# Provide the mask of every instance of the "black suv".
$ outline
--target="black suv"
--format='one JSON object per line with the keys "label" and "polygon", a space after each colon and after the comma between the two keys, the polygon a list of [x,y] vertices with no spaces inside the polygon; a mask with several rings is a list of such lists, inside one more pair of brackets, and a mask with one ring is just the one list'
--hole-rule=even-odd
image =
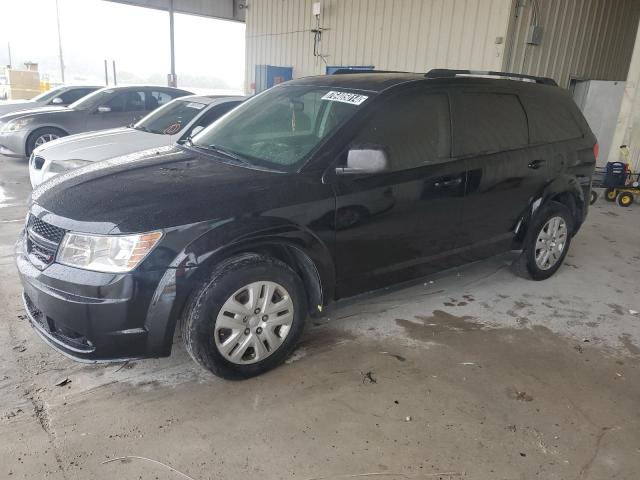
{"label": "black suv", "polygon": [[17,263],[24,288],[24,302],[35,330],[53,347],[77,359],[95,361],[170,355],[177,324],[193,360],[226,379],[255,376],[281,363],[294,348],[308,314],[318,315],[334,300],[465,263],[511,249],[522,249],[522,263],[532,279],[546,279],[560,267],[573,237],[585,219],[597,150],[596,140],[569,94],[548,79],[528,78],[520,80],[471,76],[468,71],[433,71],[428,74],[388,73],[347,74],[306,78],[283,83],[247,101],[187,143],[104,161],[54,178],[34,191],[24,231],[17,244]]}

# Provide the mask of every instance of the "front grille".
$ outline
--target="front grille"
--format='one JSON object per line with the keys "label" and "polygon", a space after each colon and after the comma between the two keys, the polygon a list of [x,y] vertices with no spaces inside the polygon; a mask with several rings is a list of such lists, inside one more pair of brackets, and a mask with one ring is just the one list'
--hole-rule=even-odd
{"label": "front grille", "polygon": [[43,167],[45,160],[43,157],[38,156],[34,156],[33,161],[33,165],[34,169],[39,170]]}
{"label": "front grille", "polygon": [[65,234],[65,230],[45,222],[32,215],[30,215],[29,221],[27,226],[29,230],[46,239],[57,244],[61,242]]}
{"label": "front grille", "polygon": [[27,253],[32,263],[41,270],[53,262],[59,245],[65,234],[65,230],[50,224],[39,219],[32,215],[30,215],[27,225],[27,243],[26,241]]}

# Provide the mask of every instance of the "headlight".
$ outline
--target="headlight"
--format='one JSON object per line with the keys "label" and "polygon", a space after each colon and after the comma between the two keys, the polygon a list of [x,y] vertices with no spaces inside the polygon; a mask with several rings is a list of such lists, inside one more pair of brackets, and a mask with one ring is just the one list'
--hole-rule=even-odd
{"label": "headlight", "polygon": [[162,232],[151,232],[142,234],[109,236],[81,234],[68,232],[65,236],[60,246],[57,256],[57,262],[69,266],[96,271],[114,273],[131,271],[145,258],[158,242],[162,236]]}
{"label": "headlight", "polygon": [[49,172],[56,173],[62,173],[67,171],[76,169],[91,163],[93,162],[78,159],[76,160],[68,160],[52,161],[49,166]]}
{"label": "headlight", "polygon": [[18,118],[10,121],[3,125],[2,132],[11,132],[18,131],[23,129],[33,121],[33,117],[24,117],[22,118]]}

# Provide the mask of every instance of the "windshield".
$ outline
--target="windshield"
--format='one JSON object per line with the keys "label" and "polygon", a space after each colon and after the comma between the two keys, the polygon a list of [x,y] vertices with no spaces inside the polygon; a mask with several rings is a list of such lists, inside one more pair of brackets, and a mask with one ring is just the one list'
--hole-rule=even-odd
{"label": "windshield", "polygon": [[42,93],[32,98],[32,101],[47,101],[53,98],[58,95],[62,92],[64,88],[62,87],[58,87]]}
{"label": "windshield", "polygon": [[114,90],[110,88],[106,88],[94,92],[88,95],[83,97],[75,102],[69,105],[69,108],[79,110],[91,110],[100,105],[105,101],[113,94]]}
{"label": "windshield", "polygon": [[357,92],[339,91],[317,86],[282,86],[270,89],[239,106],[224,117],[201,132],[194,138],[193,143],[197,147],[213,149],[229,154],[253,165],[285,171],[293,171],[302,165],[309,153],[315,148],[339,126],[354,114],[369,95]]}
{"label": "windshield", "polygon": [[157,109],[143,118],[132,127],[136,129],[158,134],[173,135],[177,133],[181,130],[196,116],[207,106],[202,103],[185,100],[174,100]]}

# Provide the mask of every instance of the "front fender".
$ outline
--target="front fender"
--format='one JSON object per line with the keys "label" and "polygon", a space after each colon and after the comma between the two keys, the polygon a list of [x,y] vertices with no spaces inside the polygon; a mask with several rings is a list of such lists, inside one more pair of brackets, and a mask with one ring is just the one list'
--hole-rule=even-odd
{"label": "front fender", "polygon": [[157,287],[152,298],[145,322],[145,326],[148,331],[148,351],[156,356],[164,356],[170,353],[176,325],[193,291],[198,287],[215,265],[224,259],[242,252],[257,251],[274,247],[290,247],[309,259],[314,268],[321,286],[320,304],[324,304],[334,297],[335,271],[331,253],[326,241],[306,227],[281,219],[262,217],[251,217],[238,221],[220,222],[199,236],[185,247],[175,258],[166,270]]}

